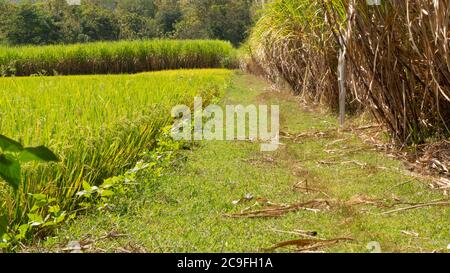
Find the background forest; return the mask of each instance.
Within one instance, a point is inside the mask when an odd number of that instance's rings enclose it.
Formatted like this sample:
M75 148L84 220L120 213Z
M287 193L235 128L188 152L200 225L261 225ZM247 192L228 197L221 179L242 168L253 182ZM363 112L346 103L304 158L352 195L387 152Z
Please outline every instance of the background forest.
M66 0L18 1L0 0L0 43L13 45L22 44L38 44L80 43L98 41L148 39L153 38L196 39L215 39L226 40L238 45L244 41L251 26L257 5L251 0L206 0L202 1L188 0L81 0L82 5L68 5Z

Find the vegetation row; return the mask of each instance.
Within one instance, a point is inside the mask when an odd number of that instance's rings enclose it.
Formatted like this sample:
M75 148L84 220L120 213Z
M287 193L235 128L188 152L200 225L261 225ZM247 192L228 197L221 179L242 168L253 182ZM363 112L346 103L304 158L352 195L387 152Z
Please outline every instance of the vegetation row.
M2 75L26 76L31 75L65 75L100 74L117 74L176 69L209 68L217 68L234 67L236 63L235 50L231 44L227 42L211 40L140 40L135 41L100 42L83 44L38 46L0 47L0 71Z
M450 13L450 7L446 0L407 1L380 1L381 5L371 5L365 0L275 0L265 8L251 35L248 47L250 58L246 67L259 70L273 80L287 82L294 92L312 102L320 102L335 110L338 108L339 85L338 81L339 67L339 53L343 57L341 65L345 79L347 109L356 114L361 110L369 110L379 120L384 123L398 143L415 144L438 138L444 138L450 136L450 62L448 40L448 20Z

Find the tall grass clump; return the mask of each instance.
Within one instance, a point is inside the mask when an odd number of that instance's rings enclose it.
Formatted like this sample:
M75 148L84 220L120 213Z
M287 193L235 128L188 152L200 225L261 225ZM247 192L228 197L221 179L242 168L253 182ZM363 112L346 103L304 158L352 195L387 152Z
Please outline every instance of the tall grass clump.
M210 40L141 40L138 41L98 42L94 43L66 45L30 46L9 47L5 46L0 47L0 74L7 75L25 76L37 74L48 75L117 74L176 69L211 68L232 68L236 65L235 50L229 42Z
M273 80L287 82L295 93L313 102L321 102L335 110L338 105L338 58L340 50L345 51L345 67L348 110L366 108L388 128L396 142L402 144L422 143L431 138L450 136L450 105L449 20L450 6L448 0L436 0L414 1L403 0L393 1L382 1L380 6L368 5L367 0L275 0L262 11L262 17L257 23L249 41L250 58Z
M422 143L431 137L450 136L450 61L449 48L450 34L449 30L450 20L450 2L446 0L434 0L412 1L405 0L391 1L383 1L381 6L368 6L365 0L349 0L341 1L341 5L348 7L348 11L353 10L349 26L343 31L338 31L340 22L335 20L336 16L336 8L328 1L322 0L323 5L327 6L330 28L335 31L336 37L341 37L348 32L348 38L346 43L348 64L347 69L353 81L358 83L359 89L352 91L360 94L360 98L365 98L363 102L374 115L387 126L395 140L400 143ZM351 88L353 82L347 82Z
M295 94L302 96L307 101L329 105L333 108L337 108L337 99L338 95L336 74L337 62L337 52L338 48L332 33L326 23L325 13L320 2L311 0L279 0L267 5L255 27L249 40L250 54L257 66L262 68L271 80L287 82Z
M0 183L0 217L6 216L10 227L33 221L28 216L36 201L31 194L44 194L48 199L54 198L56 204L65 210L76 209L75 196L85 182L91 185L99 185L104 179L119 174L133 166L139 158L142 151L154 147L155 137L162 127L169 125L173 121L170 115L172 107L179 104L192 105L194 96L200 96L206 101L221 95L228 85L232 71L220 70L196 70L168 71L131 75L31 77L12 77L0 78L0 133L17 140L27 146L46 145L60 157L60 162L43 166L27 165L23 172L21 185L17 193L5 183Z

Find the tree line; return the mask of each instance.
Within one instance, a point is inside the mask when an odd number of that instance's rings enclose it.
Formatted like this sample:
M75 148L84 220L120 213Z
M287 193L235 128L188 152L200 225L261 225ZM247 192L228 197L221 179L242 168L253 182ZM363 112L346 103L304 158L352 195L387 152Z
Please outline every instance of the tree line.
M259 6L258 1L250 0L81 0L81 5L69 5L66 0L52 0L22 1L0 0L0 43L14 45L29 44L42 45L46 44L79 43L98 41L149 39L156 38L189 39L215 39L226 40L238 45L246 39L248 31L252 26L254 17Z

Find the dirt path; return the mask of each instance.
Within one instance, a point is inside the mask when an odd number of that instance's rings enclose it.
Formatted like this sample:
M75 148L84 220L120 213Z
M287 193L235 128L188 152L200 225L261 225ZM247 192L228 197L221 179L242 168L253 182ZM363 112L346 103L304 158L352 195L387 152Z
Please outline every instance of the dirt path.
M259 152L259 143L245 142L204 142L199 148L186 152L187 160L183 168L163 177L137 199L124 200L124 209L114 212L91 213L62 228L57 235L40 244L38 248L50 251L62 251L69 241L87 242L85 251L100 252L148 251L153 252L222 252L294 251L300 249L304 251L348 252L368 252L379 247L381 251L412 252L446 251L450 238L449 222L450 208L432 202L444 202L442 193L430 191L425 182L401 174L402 164L374 151L351 133L337 133L336 118L302 110L293 96L272 92L265 82L252 76L238 74L224 101L236 104L275 103L280 105L283 137L280 149L272 153ZM395 209L418 205L414 208L390 212ZM289 241L278 248L270 248L283 241Z

